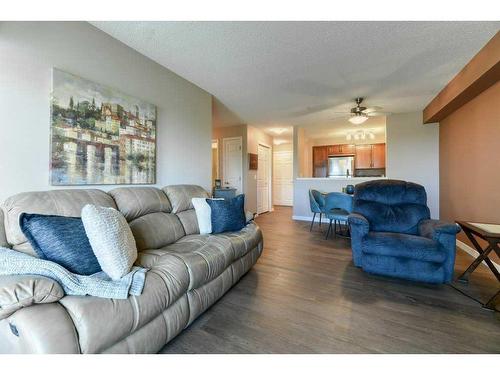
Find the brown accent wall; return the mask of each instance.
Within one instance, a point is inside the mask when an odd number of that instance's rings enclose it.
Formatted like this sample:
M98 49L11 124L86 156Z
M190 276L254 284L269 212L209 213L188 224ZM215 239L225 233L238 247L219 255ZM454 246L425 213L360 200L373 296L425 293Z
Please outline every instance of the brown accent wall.
M442 220L459 220L494 223L500 223L500 80L498 82L455 111L440 122L440 214ZM458 238L464 242L465 236L461 232Z

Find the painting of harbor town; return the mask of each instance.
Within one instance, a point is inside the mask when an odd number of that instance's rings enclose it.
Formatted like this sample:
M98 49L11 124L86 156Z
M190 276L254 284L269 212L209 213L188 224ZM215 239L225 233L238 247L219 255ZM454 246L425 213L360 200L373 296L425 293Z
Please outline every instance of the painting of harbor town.
M57 69L53 69L53 88L51 104L51 184L56 185L119 184L155 184L156 141L156 110L155 106L112 89Z

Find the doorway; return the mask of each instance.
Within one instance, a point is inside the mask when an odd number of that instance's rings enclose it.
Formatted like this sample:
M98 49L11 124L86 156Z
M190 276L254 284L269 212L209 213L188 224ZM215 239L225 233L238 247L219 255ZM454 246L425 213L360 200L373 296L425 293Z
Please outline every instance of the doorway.
M258 146L258 159L257 182L257 213L260 214L271 210L271 151L270 147L260 144Z
M273 151L273 205L292 206L293 204L293 151L289 150Z
M220 178L219 167L219 142L217 139L213 139L211 144L212 154L212 186L215 186L215 180L219 179Z
M234 137L232 138L223 138L223 186L226 187L236 188L236 194L243 194L242 183L242 173L243 169L242 160L242 137Z

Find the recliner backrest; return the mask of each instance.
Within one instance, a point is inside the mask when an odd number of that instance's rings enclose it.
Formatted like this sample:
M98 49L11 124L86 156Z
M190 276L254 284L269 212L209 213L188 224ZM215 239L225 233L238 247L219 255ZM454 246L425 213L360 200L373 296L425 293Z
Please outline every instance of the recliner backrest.
M192 198L209 198L209 194L201 187L197 185L172 185L162 188L172 205L172 213L176 214L182 224L185 231L186 235L195 234L199 234L199 227L194 207L192 204Z
M33 249L21 230L19 223L19 215L24 212L31 213L77 217L81 217L81 209L87 204L94 204L99 206L116 208L113 198L103 191L96 189L62 189L48 191L28 192L17 194L9 198L3 203L2 207L4 218L5 232L7 241L10 246L15 249L32 255L36 255Z
M121 187L108 191L115 201L119 211L123 213L129 224L136 241L138 251L161 248L177 241L185 235L184 229L178 217L172 213L172 207L170 202L165 193L160 189L153 187Z
M367 218L370 224L370 231L405 233L406 234L418 234L418 224L421 220L430 218L430 212L427 206L427 198L424 186L415 183L397 180L375 180L362 183L356 185L353 200L353 212L359 213Z

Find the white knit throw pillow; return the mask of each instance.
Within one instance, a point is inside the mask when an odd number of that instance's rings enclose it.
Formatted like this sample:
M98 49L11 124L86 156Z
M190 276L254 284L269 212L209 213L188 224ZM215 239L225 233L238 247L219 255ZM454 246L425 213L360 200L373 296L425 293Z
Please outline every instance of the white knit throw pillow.
M192 198L192 203L195 210L196 215L198 223L200 234L207 234L212 233L211 218L211 209L207 202L206 203L206 198Z
M137 258L137 250L135 240L130 228L123 214L115 209L97 206L88 204L83 207L81 214L81 218L89 241L99 263L102 269L111 279L115 280L119 279L130 272L131 267Z

